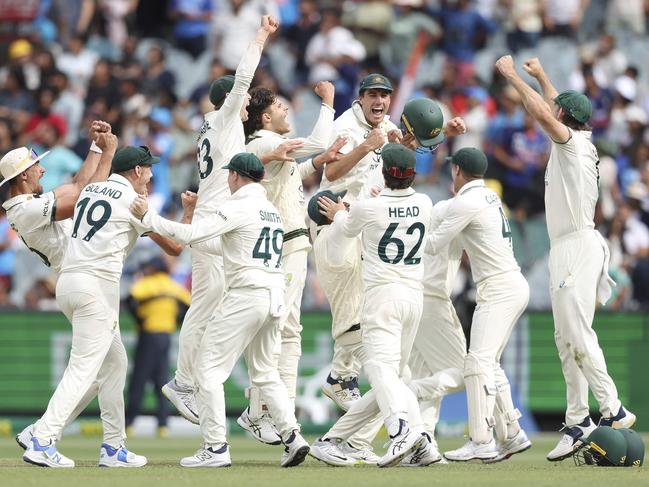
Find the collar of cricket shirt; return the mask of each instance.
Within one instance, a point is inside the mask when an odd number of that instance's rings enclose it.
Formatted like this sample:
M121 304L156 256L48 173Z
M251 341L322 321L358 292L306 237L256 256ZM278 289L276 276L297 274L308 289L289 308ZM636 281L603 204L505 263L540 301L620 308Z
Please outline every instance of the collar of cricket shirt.
M128 179L121 175L116 173L113 173L108 177L107 182L110 181L115 182L119 184L125 185L132 188L132 184L131 183Z
M485 183L484 179L477 179L467 183L461 187L457 195L461 195L469 191L474 188L479 187L485 187Z
M261 184L257 183L250 183L243 186L230 196L230 199L241 199L246 198L252 196L266 196L266 190Z
M260 129L253 133L252 137L256 138L267 137L278 137L284 139L289 139L286 136L273 131L264 129Z
M411 187L403 189L394 189L384 188L379 194L379 196L394 198L398 198L405 197L409 196L415 193L415 190Z
M351 108L352 112L360 125L364 128L370 130L373 128L367 121L364 114L361 106L359 100L355 100L352 104ZM390 115L385 114L383 120L378 128L382 128L387 125L390 119Z

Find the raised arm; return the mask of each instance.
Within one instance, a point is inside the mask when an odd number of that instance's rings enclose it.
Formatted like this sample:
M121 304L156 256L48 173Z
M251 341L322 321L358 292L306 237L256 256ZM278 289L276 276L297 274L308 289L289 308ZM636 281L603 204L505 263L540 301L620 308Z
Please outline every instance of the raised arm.
M261 57L263 48L268 37L278 29L279 25L279 21L273 16L266 15L261 18L261 26L258 30L254 42L250 43L244 55L237 68L235 75L235 80L232 89L226 98L222 108L225 118L235 117L239 117L241 109L248 95L248 91Z
M79 172L84 171L81 175L78 174L72 182L58 187L54 190L56 201L56 208L55 219L58 221L72 217L74 213L74 207L83 188L90 182L96 180L87 174L95 175L98 171L102 174L107 174L102 180L106 179L114 155L117 148L117 138L112 133L98 133L96 144L103 152L100 154L95 152L91 149L87 158ZM99 164L96 163L98 158Z
M503 76L507 79L520 95L524 106L528 113L537 121L553 141L560 143L566 143L570 138L570 130L556 118L549 104L533 89L520 77L516 71L512 57L508 55L502 57L496 62L496 66ZM548 89L548 94L557 92L553 87Z
M374 128L363 142L346 154L342 154L339 160L325 165L325 175L329 181L334 181L344 176L364 157L371 151L381 148L385 143L385 136L380 129ZM345 132L339 135L345 136Z
M333 104L335 89L333 84L327 81L320 81L315 86L314 91L322 100L322 104L318 118L310 135L302 140L303 146L289 154L295 158L310 157L324 152L327 148L332 138L333 132L334 111Z

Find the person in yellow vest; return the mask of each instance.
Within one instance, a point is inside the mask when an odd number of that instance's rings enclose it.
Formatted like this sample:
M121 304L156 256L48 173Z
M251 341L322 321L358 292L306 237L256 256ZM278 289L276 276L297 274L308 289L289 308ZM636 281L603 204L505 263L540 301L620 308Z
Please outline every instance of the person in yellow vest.
M157 418L159 435L164 436L167 432L166 427L168 412L168 404L162 395L161 387L168 382L169 368L169 353L172 333L176 330L177 323L181 322L190 304L190 292L171 278L166 264L162 257L153 257L143 268L144 276L135 282L130 290L127 304L137 323L139 334L135 355L134 364L129 386L128 403L126 411L126 427L130 426L139 413L146 384L152 381L158 402Z

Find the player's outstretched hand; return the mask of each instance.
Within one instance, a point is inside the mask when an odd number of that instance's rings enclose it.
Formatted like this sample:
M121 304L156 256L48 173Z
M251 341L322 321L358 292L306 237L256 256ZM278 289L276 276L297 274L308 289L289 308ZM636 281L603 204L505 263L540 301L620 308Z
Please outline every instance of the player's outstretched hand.
M148 202L146 198L146 194L142 195L143 194L139 194L131 204L130 209L131 213L138 219L141 221L148 211Z
M344 136L338 136L332 145L328 147L325 152L315 157L313 161L315 167L319 168L326 164L337 161L341 158L341 154L339 152L345 145L348 139Z
M346 207L341 198L339 196L336 202L326 197L319 197L318 200L318 204L320 208L320 213L326 216L329 220L333 221L335 214L339 211L345 211Z
M95 143L102 151L107 152L114 152L117 150L118 142L118 138L113 134L109 132L102 132L97 135Z
M454 117L453 119L449 120L446 124L444 128L444 134L448 137L452 137L464 134L467 130L466 124L464 120L460 117Z
M403 139L403 134L400 129L391 129L387 134L388 142L391 143L401 143Z
M198 194L190 191L186 191L181 194L181 202L184 212L184 216L191 220L196 206Z
M523 68L526 73L535 78L537 78L543 74L544 70L539 59L535 57L527 60L523 64Z
M304 145L304 142L299 140L288 140L280 145L275 149L269 153L271 160L276 161L289 162L293 162L295 159L289 155L290 153Z
M315 85L314 90L315 94L322 99L323 103L333 107L333 105L335 90L333 83L326 81L320 81Z
M508 78L516 74L515 66L514 61L511 55L506 55L499 58L496 63L496 67L502 75L506 78Z

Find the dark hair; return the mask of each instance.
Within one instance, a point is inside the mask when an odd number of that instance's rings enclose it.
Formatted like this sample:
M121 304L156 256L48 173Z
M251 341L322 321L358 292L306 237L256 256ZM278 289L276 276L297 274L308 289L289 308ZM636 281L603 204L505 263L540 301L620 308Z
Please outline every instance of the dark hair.
M579 122L566 111L562 109L563 111L561 122L568 127L574 130L581 131L592 131L592 128L586 123Z
M254 132L264 127L261 120L263 113L276 101L276 95L270 90L263 87L255 87L249 91L250 97L250 102L248 108L248 120L243 122L245 135L248 139Z
M414 174L409 177L404 179L395 177L390 175L384 168L382 171L385 182L386 187L392 190L406 189L412 186L416 175Z

